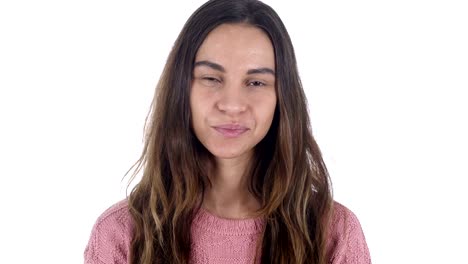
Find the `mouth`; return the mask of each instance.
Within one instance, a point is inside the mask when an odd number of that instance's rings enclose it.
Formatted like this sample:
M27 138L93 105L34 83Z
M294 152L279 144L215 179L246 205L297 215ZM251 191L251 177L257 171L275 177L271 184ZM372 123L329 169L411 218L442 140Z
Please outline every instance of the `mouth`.
M240 136L250 129L247 129L249 128L243 126L237 125L222 125L218 126L214 126L213 128L218 132L225 137L230 138L235 138Z

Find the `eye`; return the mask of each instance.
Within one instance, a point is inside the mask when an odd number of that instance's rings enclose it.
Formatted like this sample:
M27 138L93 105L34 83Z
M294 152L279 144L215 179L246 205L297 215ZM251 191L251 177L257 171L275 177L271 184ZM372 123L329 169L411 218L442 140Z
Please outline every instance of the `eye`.
M201 83L202 84L209 87L212 87L220 85L222 82L223 81L219 78L211 76L203 76L199 78Z
M216 83L222 82L216 78L212 77L203 77L202 80L209 82L218 82Z
M253 86L258 87L267 85L263 82L259 81L250 81L246 84L249 86Z

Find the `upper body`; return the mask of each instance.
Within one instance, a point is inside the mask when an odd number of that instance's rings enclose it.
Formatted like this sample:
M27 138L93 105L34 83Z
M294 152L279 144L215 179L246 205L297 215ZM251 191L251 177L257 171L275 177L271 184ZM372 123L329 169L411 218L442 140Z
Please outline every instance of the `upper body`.
M129 195L128 202L119 203L101 216L95 226L86 253L87 263L129 263L134 264L173 263L251 263L255 254L262 263L369 263L369 255L361 228L354 214L339 204L334 204L329 176L318 145L313 136L305 93L301 83L291 39L279 16L272 8L258 0L209 0L194 12L186 22L172 48L157 87L145 128L145 143L140 158L134 166L134 176L142 171L142 178ZM193 209L204 207L192 222ZM335 208L331 225L326 224L333 206Z
M219 217L202 208L196 216L191 226L191 260L192 264L211 263L253 263L256 245L265 223L261 218L239 219L227 219ZM128 203L126 198L107 209L98 219L93 227L89 241L84 252L85 264L124 264L129 263L129 253L133 229L132 218L128 209ZM336 264L371 264L370 256L363 231L357 218L354 213L344 206L335 202L333 208L333 214L329 231L328 244L328 250L330 258L329 263Z

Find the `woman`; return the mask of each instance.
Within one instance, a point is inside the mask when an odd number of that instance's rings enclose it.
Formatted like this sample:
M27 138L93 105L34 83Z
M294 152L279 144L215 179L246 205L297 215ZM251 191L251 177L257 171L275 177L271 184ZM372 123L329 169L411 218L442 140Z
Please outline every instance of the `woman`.
M136 165L135 174L143 168L143 177L126 199L114 205L101 215L95 225L85 252L86 263L312 263L370 263L370 257L362 230L355 215L343 206L333 201L328 174L319 149L312 135L305 97L298 74L293 47L285 27L273 9L257 0L212 0L200 7L187 21L173 47L158 85L146 128L147 133L143 153Z

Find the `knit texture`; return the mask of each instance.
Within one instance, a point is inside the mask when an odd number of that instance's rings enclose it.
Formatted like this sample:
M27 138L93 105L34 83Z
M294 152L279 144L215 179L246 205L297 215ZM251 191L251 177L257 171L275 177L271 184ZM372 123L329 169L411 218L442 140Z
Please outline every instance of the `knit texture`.
M230 264L253 263L255 256L257 243L261 243L261 233L266 222L261 218L249 219L223 219L202 208L195 217L191 227L191 234L192 238L190 260L191 264L208 264L217 263ZM97 220L91 232L90 238L84 252L84 264L124 264L129 263L129 253L133 227L132 218L128 209L128 201L125 199L108 208ZM371 264L369 252L361 226L356 216L344 206L335 201L333 216L330 228L330 235L328 241L328 248L331 264Z

